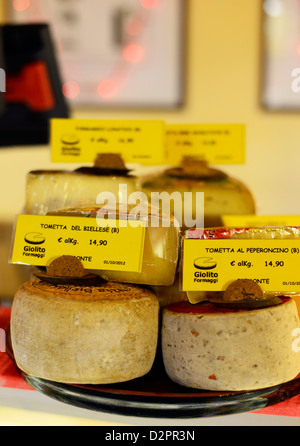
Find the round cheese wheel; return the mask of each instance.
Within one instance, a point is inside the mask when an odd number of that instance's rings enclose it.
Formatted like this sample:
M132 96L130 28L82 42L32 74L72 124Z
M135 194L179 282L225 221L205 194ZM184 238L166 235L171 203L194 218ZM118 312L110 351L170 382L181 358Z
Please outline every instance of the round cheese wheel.
M129 195L137 191L137 178L131 175L99 174L92 168L87 168L88 174L85 170L81 171L72 171L50 170L32 171L27 174L25 194L25 210L27 214L45 215L49 212L73 206L83 206L96 203L98 194L107 191L113 193L119 202L127 202L127 196L121 192L120 185L127 185L127 194Z
M297 347L297 328L299 331L299 318L296 304L292 299L282 298L282 304L262 309L238 310L219 308L210 303L203 303L196 305L186 302L170 305L163 310L162 333L162 349L164 365L168 376L174 381L184 386L215 391L240 391L260 389L280 384L294 379L300 372L300 353Z
M181 224L183 232L193 226L186 220L187 216L193 225L197 215L197 209L199 206L197 195L200 192L204 193L204 225L206 228L211 227L218 227L223 224L222 215L228 215L255 214L256 210L256 205L252 193L245 184L239 180L231 177L225 173L218 170L213 169L208 166L201 170L197 173L197 167L199 160L192 158L190 168L186 171L186 167L173 168L162 172L146 175L140 178L141 188L151 201L152 205L163 208L163 201L160 194L167 191L170 195L175 192L181 194L181 203L171 199L171 211L176 218ZM194 171L192 175L191 167ZM200 165L204 162L200 161Z
M11 337L14 356L19 368L29 375L57 382L79 384L101 384L122 382L142 376L149 372L153 364L156 353L158 334L159 306L157 298L151 291L134 286L117 283L108 283L95 287L50 284L40 281L26 282L19 288L13 301L11 319Z

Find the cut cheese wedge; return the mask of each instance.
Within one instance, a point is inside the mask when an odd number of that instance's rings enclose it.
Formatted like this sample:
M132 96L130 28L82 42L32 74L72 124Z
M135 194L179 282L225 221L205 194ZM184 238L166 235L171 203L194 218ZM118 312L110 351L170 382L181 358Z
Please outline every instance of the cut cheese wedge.
M196 259L194 263L195 268L202 270L210 270L215 268L217 264L211 257L202 257L197 259Z
M24 239L26 243L28 243L32 245L39 245L44 243L45 242L45 238L42 233L35 232L31 232L26 234Z
M274 386L294 379L300 372L299 333L299 319L296 304L291 298L281 298L282 304L264 309L248 310L230 310L215 307L212 303L205 303L194 305L188 302L182 302L163 308L162 337L162 347L163 359L167 374L174 381L184 386L215 391L241 391L252 390Z
M13 302L11 318L11 337L14 356L18 367L27 374L40 378L63 383L92 384L101 384L123 382L145 375L151 369L156 353L158 335L159 305L156 296L151 292L136 286L108 283L94 287L48 284L39 280L23 284L16 294Z

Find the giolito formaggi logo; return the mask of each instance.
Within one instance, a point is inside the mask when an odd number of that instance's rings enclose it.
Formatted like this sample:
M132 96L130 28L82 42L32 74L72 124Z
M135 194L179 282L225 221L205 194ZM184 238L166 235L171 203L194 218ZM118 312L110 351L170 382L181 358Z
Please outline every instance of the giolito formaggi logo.
M0 92L6 92L6 74L4 70L5 69L0 68Z

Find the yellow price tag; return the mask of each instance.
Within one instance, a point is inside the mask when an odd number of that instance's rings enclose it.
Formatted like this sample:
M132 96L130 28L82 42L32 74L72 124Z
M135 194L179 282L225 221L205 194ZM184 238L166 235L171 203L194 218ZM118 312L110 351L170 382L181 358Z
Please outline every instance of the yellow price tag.
M100 218L94 219L89 219L81 217L19 215L16 223L15 234L12 252L11 263L41 266L47 266L56 258L63 255L69 255L74 256L80 260L86 269L99 269L132 272L141 272L142 262L144 250L145 230L144 221L135 226L129 224L121 227L118 220Z
M300 292L300 279L299 275L300 265L300 239L249 240L221 239L212 240L184 239L183 246L183 260L182 285L183 291L191 292L198 291L224 291L232 281L240 279L250 279L259 284L265 292Z
M167 164L178 165L184 156L194 156L201 157L206 160L209 164L245 164L245 149L246 145L245 126L241 124L173 124L171 125L166 125L166 142Z
M97 155L101 153L116 153L121 155L126 163L136 163L146 165L164 164L166 158L165 149L165 123L162 121L126 121L63 119L51 119L51 156L52 162L67 163L93 163Z

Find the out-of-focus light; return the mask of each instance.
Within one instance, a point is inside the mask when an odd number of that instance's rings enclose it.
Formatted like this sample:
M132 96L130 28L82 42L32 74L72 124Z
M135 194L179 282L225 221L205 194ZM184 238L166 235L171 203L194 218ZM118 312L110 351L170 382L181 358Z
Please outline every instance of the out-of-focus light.
M299 43L296 49L297 54L300 56L300 43Z
M118 84L115 80L111 79L105 79L98 84L98 88L97 89L100 96L105 99L109 99L112 98L117 95L119 88L118 89Z
M76 98L80 93L80 88L77 82L73 81L68 81L64 83L62 89L63 93L66 98L71 99Z
M263 6L265 13L273 17L277 17L281 15L283 11L283 5L281 1L279 0L265 0Z
M141 20L137 19L138 18L133 18L126 23L125 28L126 33L130 36L137 36L141 33L143 26Z
M141 5L146 9L152 9L156 8L156 7L158 4L158 0L140 0Z
M144 50L142 46L138 44L134 43L130 43L126 45L125 45L123 49L123 56L126 61L135 64L139 63L143 58L144 56Z
M30 0L14 0L13 3L13 8L17 11L23 11L27 9L31 6L31 4Z
M55 44L57 52L61 53L62 52L64 48L63 49L63 45L61 41L62 40L57 39L55 42Z

